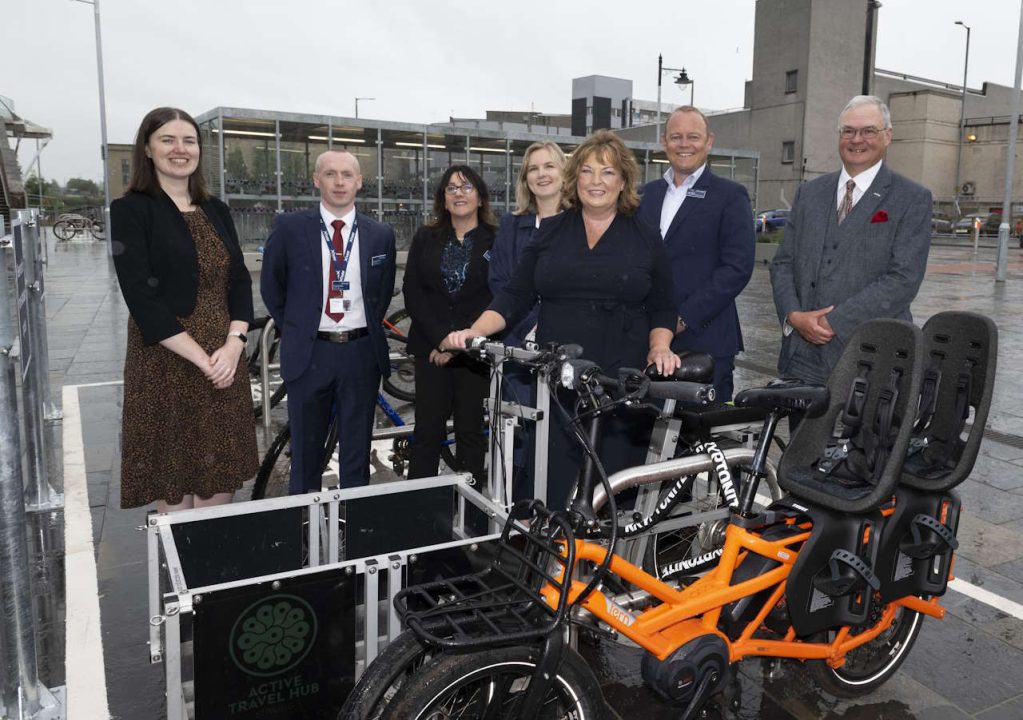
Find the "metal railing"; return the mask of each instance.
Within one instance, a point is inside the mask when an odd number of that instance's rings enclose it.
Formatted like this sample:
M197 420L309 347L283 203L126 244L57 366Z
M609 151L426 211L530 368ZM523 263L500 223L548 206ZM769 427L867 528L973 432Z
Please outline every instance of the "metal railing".
M11 249L0 248L0 278L8 279L8 257L13 255L18 327L17 337L9 304L12 295L6 286L0 288L0 605L1 611L0 638L0 716L19 719L51 717L57 704L53 695L39 682L26 519L26 489L22 473L22 446L19 428L17 385L14 357L15 341L19 341L26 436L31 441L28 466L37 481L28 488L34 491L35 510L43 499L52 500L45 474L45 464L42 460L41 428L42 400L38 375L47 373L45 345L45 313L29 312L29 307L41 303L42 297L31 298L36 282L32 274L39 271L38 267L30 269L37 257L38 227L33 214L21 210L12 224ZM33 336L44 335L41 349Z

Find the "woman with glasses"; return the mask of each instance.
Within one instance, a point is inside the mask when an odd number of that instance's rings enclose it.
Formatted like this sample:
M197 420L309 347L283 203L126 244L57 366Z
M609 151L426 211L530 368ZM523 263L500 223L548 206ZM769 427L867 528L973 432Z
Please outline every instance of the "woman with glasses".
M483 402L490 388L487 366L465 355L446 352L440 344L453 329L464 327L488 307L492 297L488 284L488 267L494 235L494 224L486 185L480 176L467 165L455 165L445 170L434 196L433 223L421 228L414 237L408 255L403 285L405 304L411 319L407 347L416 364L415 436L410 450L409 479L438 475L441 446L446 436L446 422L453 415L455 431L455 456L461 466L482 482L486 444L483 426Z
M559 214L565 207L562 196L563 176L566 158L561 148L551 140L532 143L525 151L515 187L516 209L502 217L494 242L489 276L490 288L496 297L510 280L526 245L531 241L543 220ZM513 485L515 500L533 497L532 468L533 458L531 424L526 423L522 441L517 444L514 454L515 475ZM535 379L524 369L509 363L504 368L502 389L506 400L530 406L535 404ZM524 318L514 326L507 328L500 338L505 344L519 346L527 339L534 339L539 308L534 306Z
M584 357L597 363L607 375L615 375L620 367L642 368L653 363L662 373L671 373L680 363L669 347L677 320L674 307L670 266L659 232L636 219L638 168L632 153L613 132L601 130L590 136L576 149L565 168L563 195L569 209L542 224L536 236L525 248L512 280L468 329L450 334L444 347L458 347L474 336L495 334L518 322L538 299L540 307L536 340L541 344L552 342L581 344ZM601 456L608 473L643 462L651 426L634 412L606 418ZM564 508L582 460L558 412L553 412L548 457L548 506ZM560 398L563 404L573 401L567 393Z

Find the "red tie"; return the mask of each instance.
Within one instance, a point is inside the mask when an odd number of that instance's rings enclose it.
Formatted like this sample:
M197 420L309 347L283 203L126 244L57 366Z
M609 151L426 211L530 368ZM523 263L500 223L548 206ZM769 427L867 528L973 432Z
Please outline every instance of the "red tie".
M336 279L335 268L335 264L331 261L328 265L327 276L327 286L328 290L327 299L323 312L335 322L340 322L344 316L344 312L330 312L330 298L342 298L342 291L333 289L332 281ZM344 250L341 231L344 225L344 220L336 219L331 224L334 231L332 239L335 254L338 260L338 268L342 261Z

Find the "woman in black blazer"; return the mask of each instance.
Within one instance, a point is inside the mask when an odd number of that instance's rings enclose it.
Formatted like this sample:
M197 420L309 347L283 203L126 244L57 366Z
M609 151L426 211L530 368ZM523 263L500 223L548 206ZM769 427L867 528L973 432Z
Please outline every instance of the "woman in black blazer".
M234 491L255 473L258 463L248 379L243 352L253 313L251 283L227 206L207 193L200 166L199 126L186 112L173 108L158 108L145 115L136 137L130 191L111 205L111 239L116 273L130 314L124 376L121 482L121 507L138 507L156 501L158 512L230 502Z
M407 348L416 361L415 432L410 454L408 478L428 477L438 474L441 447L446 437L446 421L454 414L456 459L482 483L487 442L483 426L483 402L488 392L488 368L469 356L442 351L439 344L452 330L466 326L488 306L492 298L488 283L488 266L495 228L485 181L470 167L458 164L446 170L435 192L433 213L436 222L417 231L409 251L403 285L405 304L411 319Z

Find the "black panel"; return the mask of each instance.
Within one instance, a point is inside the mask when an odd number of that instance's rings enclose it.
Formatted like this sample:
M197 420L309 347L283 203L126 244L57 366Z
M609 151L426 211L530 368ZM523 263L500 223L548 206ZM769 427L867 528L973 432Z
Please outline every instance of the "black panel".
M593 120L592 131L611 128L611 102L610 98L594 96L593 101Z
M470 545L465 545L417 554L414 561L410 557L406 572L405 587L481 572L495 559L497 548L495 541L477 544L476 550L472 550Z
M303 526L305 513L303 508L289 508L260 514L220 517L172 525L171 529L188 587L194 588L299 569L303 566Z
M194 637L195 720L282 720L286 718L333 720L354 684L356 576L339 569L282 581L276 590L267 583L208 593L195 606L193 627Z
M572 102L571 133L576 136L583 136L587 135L586 117L587 111L587 102L586 98L574 98Z
M632 127L631 114L629 110L629 101L627 98L622 100L621 113L621 120L622 118L621 127Z
M399 492L343 502L346 533L345 557L349 559L374 556L396 551L448 542L455 539L452 532L454 509L454 491L450 485L434 488Z

